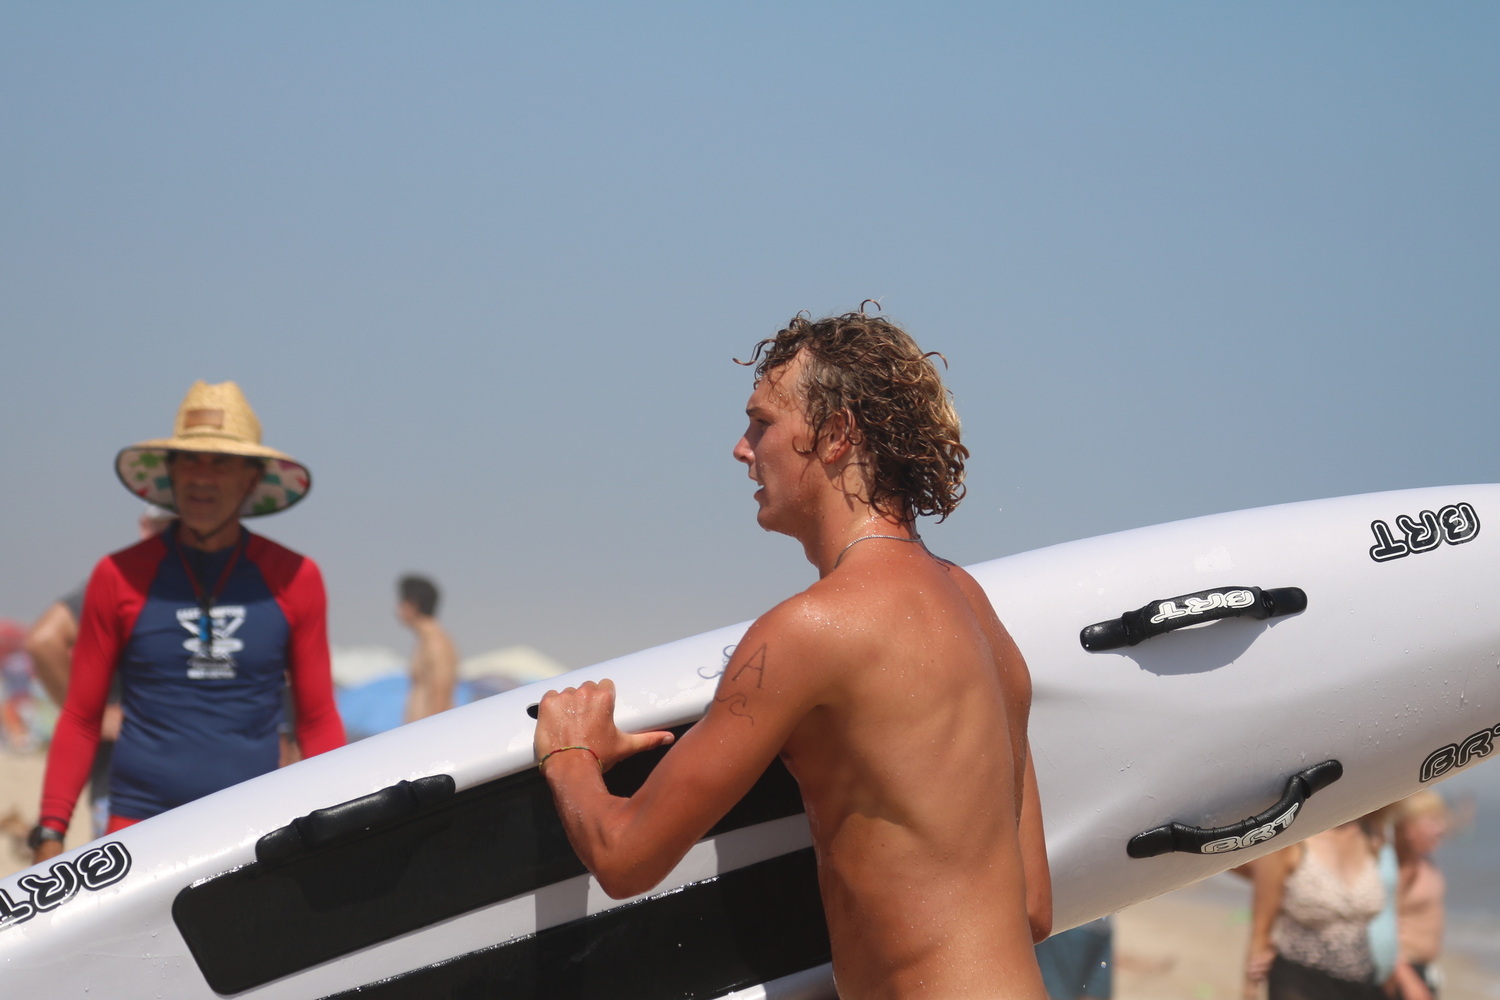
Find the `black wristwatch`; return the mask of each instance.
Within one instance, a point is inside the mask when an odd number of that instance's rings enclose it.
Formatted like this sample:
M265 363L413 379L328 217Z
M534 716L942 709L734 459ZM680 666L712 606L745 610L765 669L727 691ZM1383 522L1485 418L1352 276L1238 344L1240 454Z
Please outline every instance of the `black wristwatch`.
M38 824L28 833L27 844L32 851L38 850L43 841L55 841L63 844L66 835L46 825Z

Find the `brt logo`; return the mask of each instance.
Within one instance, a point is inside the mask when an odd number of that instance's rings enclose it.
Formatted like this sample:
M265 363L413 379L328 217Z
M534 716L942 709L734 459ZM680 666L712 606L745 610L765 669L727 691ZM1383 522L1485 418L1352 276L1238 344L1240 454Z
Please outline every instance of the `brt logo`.
M1464 767L1473 760L1489 756L1494 750L1495 737L1500 737L1500 724L1472 734L1462 741L1441 747L1429 754L1422 763L1419 774L1419 782L1425 783L1442 776L1453 770Z
M123 844L111 841L81 853L73 861L59 861L51 865L47 872L33 871L19 877L17 885L28 894L20 900L13 899L5 889L0 889L0 930L28 920L34 916L57 908L71 899L82 889L96 891L117 883L125 878L131 867L131 858Z
M1468 502L1446 505L1437 512L1423 510L1415 518L1404 514L1394 518L1401 537L1385 521L1377 520L1370 524L1376 543L1369 551L1371 558L1378 562L1390 561L1412 554L1430 551L1445 542L1453 546L1470 541L1478 535L1480 526L1475 510Z

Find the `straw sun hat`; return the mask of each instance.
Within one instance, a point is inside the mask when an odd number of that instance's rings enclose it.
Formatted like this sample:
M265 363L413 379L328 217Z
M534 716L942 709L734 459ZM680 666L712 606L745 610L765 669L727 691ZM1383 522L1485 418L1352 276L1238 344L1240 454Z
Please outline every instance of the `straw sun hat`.
M238 511L241 517L265 515L285 510L302 499L310 488L310 471L286 453L261 445L261 425L237 384L231 381L211 385L199 380L190 388L178 410L172 437L141 442L121 450L114 465L119 479L131 493L150 503L175 512L176 508L166 461L170 451L236 455L264 461L265 474Z

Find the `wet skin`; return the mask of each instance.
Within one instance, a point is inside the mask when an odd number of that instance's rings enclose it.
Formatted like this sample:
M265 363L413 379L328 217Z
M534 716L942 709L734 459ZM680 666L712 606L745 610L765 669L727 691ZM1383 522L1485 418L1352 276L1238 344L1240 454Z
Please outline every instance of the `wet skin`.
M863 459L855 435L838 426L813 448L811 429L791 393L797 360L778 377L761 380L746 409L751 423L733 451L756 483L757 522L800 540L820 579L756 620L734 651L704 718L683 737L632 798L609 796L590 753L557 753L543 768L573 846L607 892L619 898L643 892L660 882L694 842L746 792L778 754L799 783L814 840L840 995L847 1000L875 998L1045 997L1031 947L1050 925L1050 899L1038 807L1025 738L1031 686L1025 664L975 580L910 540L912 529L859 501ZM550 693L542 700L536 736L538 757L560 746L589 746L607 768L626 755L671 741L665 733L626 734L614 727L614 686L607 681Z

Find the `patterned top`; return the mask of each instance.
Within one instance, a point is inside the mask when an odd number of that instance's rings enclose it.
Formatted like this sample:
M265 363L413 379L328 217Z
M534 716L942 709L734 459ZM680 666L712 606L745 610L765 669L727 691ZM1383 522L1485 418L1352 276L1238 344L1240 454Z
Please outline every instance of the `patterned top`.
M1383 909L1385 892L1374 857L1349 884L1311 850L1304 848L1302 860L1286 879L1281 907L1271 930L1271 940L1279 954L1290 960L1349 982L1371 982L1374 970L1367 932L1368 924Z

